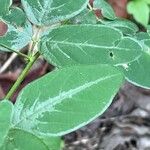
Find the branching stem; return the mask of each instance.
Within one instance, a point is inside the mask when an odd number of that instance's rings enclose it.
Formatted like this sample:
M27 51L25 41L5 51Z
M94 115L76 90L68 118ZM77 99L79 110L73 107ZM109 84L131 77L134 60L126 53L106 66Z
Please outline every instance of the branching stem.
M6 46L2 44L0 44L0 46L9 50L27 59L28 60L29 59L28 55L26 55L20 52Z

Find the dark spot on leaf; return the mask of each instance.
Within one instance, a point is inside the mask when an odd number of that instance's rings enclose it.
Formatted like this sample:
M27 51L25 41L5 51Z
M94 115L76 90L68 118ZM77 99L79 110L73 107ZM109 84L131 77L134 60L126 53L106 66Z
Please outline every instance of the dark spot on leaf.
M113 58L114 56L113 52L109 52L110 57Z
M8 25L2 21L0 21L0 36L4 36L7 32L8 29Z

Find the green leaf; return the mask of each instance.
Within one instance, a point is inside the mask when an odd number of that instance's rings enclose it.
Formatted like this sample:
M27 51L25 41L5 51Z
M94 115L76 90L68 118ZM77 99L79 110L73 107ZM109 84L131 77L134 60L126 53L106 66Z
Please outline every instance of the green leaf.
M6 21L7 21L8 24L11 24L15 26L23 26L24 25L26 21L26 17L24 12L19 8L18 7L14 7L10 9L9 14L7 14L2 18Z
M149 7L145 1L141 0L133 0L135 1L130 1L127 6L127 8L128 12L134 16L135 20L145 26L146 26L148 25L149 17L150 10Z
M150 53L148 54L144 52L143 53L138 59L132 62L120 67L123 71L128 81L138 86L145 88L150 89L150 71L149 67L150 61Z
M95 14L92 10L86 9L83 11L78 15L71 19L70 18L70 23L73 24L96 24L97 22Z
M62 141L60 137L45 137L42 139L44 143L48 146L49 150L61 150L61 145Z
M150 1L148 0L142 0L148 4L150 4Z
M137 25L130 21L125 19L116 19L113 21L108 21L102 20L102 22L104 25L108 25L116 28L120 30L123 34L128 35L132 35L136 33L138 30L139 32L139 29Z
M81 64L111 64L115 65L120 64L127 62L129 62L133 60L141 54L141 50L142 48L140 44L132 38L124 37L123 36L120 31L116 29L109 26L97 25L73 25L69 26L63 26L52 30L44 36L43 37L39 49L41 53L48 61L56 66L60 66L59 67L68 65Z
M94 0L93 5L94 9L101 9L101 14L102 12L103 17L108 19L113 20L116 18L115 13L113 9L109 3L108 3L104 0Z
M124 65L120 67L123 71L128 81L138 86L145 88L150 89L150 71L149 67L150 63L150 36L148 40L148 35L146 32L143 36L143 34L138 34L138 39L140 40L141 37L141 43L143 47L144 51L143 49L141 56L137 57L133 62L125 64Z
M15 110L13 120L14 127L29 131L37 135L54 136L60 136L73 131L87 124L96 118L104 112L108 107L111 103L113 98L121 85L123 80L123 75L117 70L113 67L106 65L92 65L90 66L80 66L68 67L58 70L56 70L35 81L24 88L18 97L15 106Z
M0 7L1 5L0 14L0 18L8 13L9 13L9 7L11 6L12 2L12 0L0 0Z
M136 39L142 41L143 40L150 39L150 37L148 33L144 32L138 32L135 36Z
M39 26L45 26L49 25L62 21L69 19L75 16L81 12L81 11L85 9L88 3L88 0L22 0L22 4L27 15L30 21L34 24L35 24Z
M5 137L6 137L11 125L12 117L13 113L12 115L13 111L13 107L12 103L6 100L4 100L0 102L0 146L2 145L5 139Z
M25 15L21 9L17 8L13 8L10 10L10 14L3 17L3 22L7 23L8 29L5 35L4 36L0 36L0 42L1 50L4 51L11 51L3 47L3 45L15 50L16 51L18 51L25 46L31 41L32 35L32 26L27 20Z
M31 149L42 150L50 150L47 148L49 147L45 145L42 140L39 139L33 135L24 131L23 131L16 129L12 129L12 118L14 110L13 104L7 100L4 100L0 102L0 150L27 150ZM53 144L53 146L57 146L55 145ZM53 142L54 144L54 139ZM51 150L53 150L52 148Z
M8 134L6 139L2 147L1 146L1 150L52 150L50 149L44 144L42 140L35 136L30 133L26 132L22 130L16 129L11 129Z

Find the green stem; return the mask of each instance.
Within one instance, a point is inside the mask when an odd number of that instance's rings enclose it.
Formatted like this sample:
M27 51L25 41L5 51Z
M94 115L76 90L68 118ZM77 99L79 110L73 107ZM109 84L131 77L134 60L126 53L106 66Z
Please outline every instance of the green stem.
M2 45L2 47L7 49L15 53L16 53L21 56L28 59L29 61L29 57L26 55L13 49L6 46L2 44L0 44L1 47Z
M38 51L33 57L31 57L29 62L25 68L22 72L18 79L17 80L9 91L5 97L5 99L8 99L9 100L16 91L22 82L25 78L29 72L34 63L38 58L40 55Z

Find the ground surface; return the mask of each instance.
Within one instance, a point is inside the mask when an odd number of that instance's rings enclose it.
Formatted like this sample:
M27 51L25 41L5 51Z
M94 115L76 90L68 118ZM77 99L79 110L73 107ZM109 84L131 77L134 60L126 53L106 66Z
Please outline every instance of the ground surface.
M134 86L128 83L126 83L120 90L118 94L109 108L105 113L105 114L97 119L87 126L75 132L64 137L66 144L66 148L63 150L150 150L150 90L144 90L140 88Z

